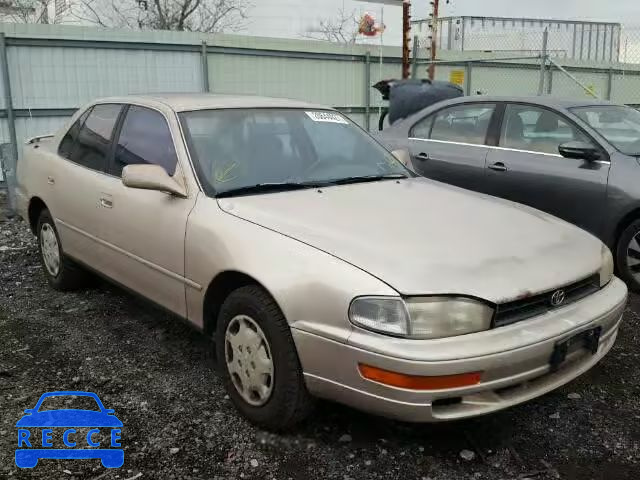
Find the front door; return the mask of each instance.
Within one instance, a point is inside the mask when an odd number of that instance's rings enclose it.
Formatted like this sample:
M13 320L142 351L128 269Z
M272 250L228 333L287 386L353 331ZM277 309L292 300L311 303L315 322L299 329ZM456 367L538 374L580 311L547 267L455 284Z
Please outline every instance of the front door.
M409 145L413 165L417 172L426 177L476 191L484 191L485 162L488 150L486 140L491 120L496 108L496 104L478 103L471 103L449 107L434 113L418 122L411 130L409 136Z
M601 234L606 204L606 191L610 164L606 152L602 151L602 160L590 161L562 157L558 152L559 145L572 140L596 143L568 119L550 110L536 106L523 104L508 104L505 111L498 148L491 148L487 157L487 179L488 193L528 205L552 214L583 228L597 236Z
M121 180L122 171L125 166L139 164L155 164L164 167L167 173L183 183L182 175L169 125L165 117L161 112L141 106L130 105L116 137L114 153L109 166L110 183L103 193L109 203L104 216L106 235L108 264L105 273L114 280L186 319L184 251L184 243L187 219L197 199L194 191L189 198L180 198L158 191L135 189L124 186Z

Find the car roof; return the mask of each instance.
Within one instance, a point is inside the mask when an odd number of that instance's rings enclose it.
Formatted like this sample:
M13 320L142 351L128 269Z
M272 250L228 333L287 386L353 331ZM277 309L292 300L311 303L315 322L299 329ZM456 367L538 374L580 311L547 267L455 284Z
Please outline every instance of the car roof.
M478 95L474 96L468 96L458 97L445 102L451 104L474 102L521 102L535 104L556 108L568 108L584 106L592 106L617 105L608 101L588 98L582 99L575 99L559 98L551 96L503 96ZM445 104L443 101L440 105Z
M235 109L258 108L282 108L328 110L335 110L330 107L292 99L246 95L228 95L205 93L154 93L156 94L132 95L99 99L97 103L117 102L122 103L162 104L169 107L176 112L211 109Z
M87 396L97 398L97 396L95 393L82 391L57 391L55 392L48 392L43 394L40 398L45 398L53 396Z

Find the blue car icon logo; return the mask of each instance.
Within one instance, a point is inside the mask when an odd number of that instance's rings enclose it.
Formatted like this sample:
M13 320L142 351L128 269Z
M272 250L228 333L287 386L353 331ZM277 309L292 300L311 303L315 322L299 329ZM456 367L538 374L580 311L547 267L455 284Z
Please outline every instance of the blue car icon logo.
M41 396L34 408L25 410L25 415L15 424L18 429L18 447L15 452L15 463L20 468L34 468L40 459L100 459L105 468L120 468L124 462L124 451L120 443L122 422L114 415L115 411L111 409L106 409L96 394L88 392L74 391L47 392ZM51 400L71 402L76 399L86 400L94 409L60 408L47 410L42 404ZM54 445L54 428L58 436L62 433L60 445ZM111 448L104 448L106 443Z

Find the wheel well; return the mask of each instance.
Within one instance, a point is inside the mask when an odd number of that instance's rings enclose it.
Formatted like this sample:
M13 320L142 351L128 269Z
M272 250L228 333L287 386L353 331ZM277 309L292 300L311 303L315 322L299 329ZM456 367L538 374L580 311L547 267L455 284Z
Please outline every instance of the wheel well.
M47 208L45 203L38 197L33 197L30 201L28 209L28 219L31 230L34 235L36 236L37 224L40 214L43 210Z
M616 251L618 242L623 232L631 223L640 218L640 207L639 207L626 214L618 223L615 232L615 234L612 240L613 244L612 247L612 251Z
M249 275L235 271L226 271L219 274L212 280L207 289L204 300L203 316L204 328L204 332L210 336L214 334L217 324L218 316L221 306L230 293L241 287L249 285L257 285L264 288L259 282Z

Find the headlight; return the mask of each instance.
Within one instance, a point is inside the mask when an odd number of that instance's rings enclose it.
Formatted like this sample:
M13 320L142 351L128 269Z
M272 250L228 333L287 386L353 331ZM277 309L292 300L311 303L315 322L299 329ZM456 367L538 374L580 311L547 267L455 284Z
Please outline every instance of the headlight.
M448 337L489 330L494 311L490 306L472 299L461 297L429 297L411 298L404 301L400 298L382 297L361 297L355 299L351 304L349 311L349 317L352 323L367 329L382 333L414 339L430 339Z
M614 272L614 267L613 258L611 253L609 249L606 245L602 245L601 256L601 267L599 272L600 282L600 287L603 287L609 283L613 276Z

